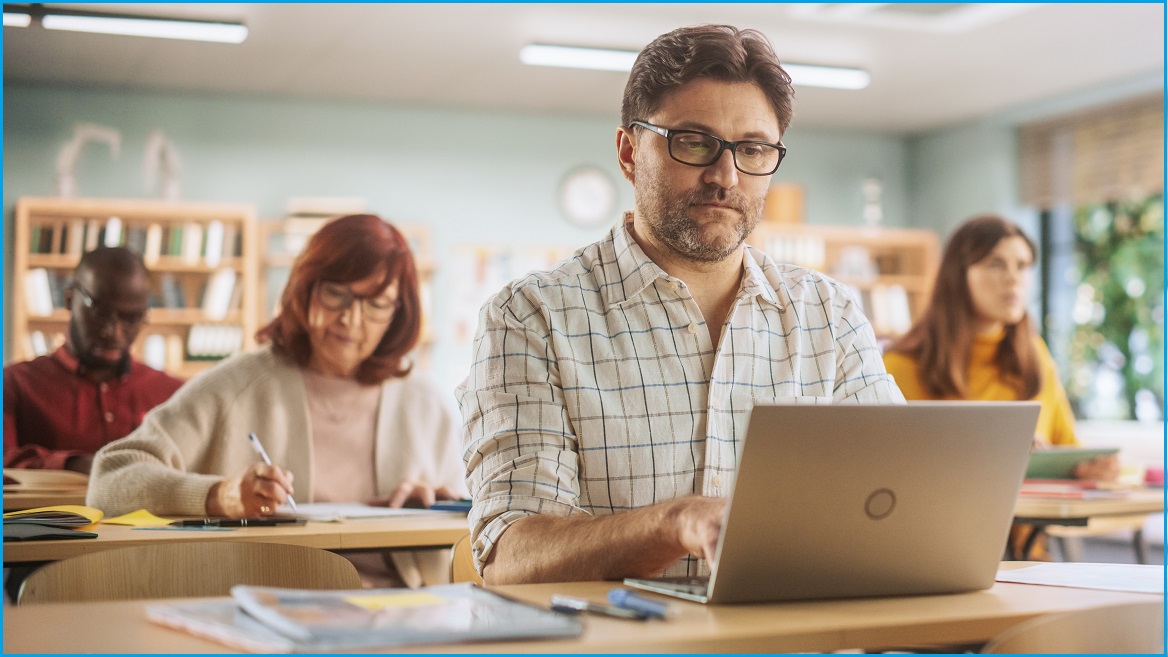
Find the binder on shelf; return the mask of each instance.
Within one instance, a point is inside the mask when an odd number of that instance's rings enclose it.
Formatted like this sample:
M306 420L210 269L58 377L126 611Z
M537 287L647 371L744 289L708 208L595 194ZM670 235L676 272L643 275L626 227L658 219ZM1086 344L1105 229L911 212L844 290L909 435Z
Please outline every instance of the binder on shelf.
M235 222L229 222L224 226L223 233L221 255L223 260L225 260L241 255L241 251L238 247L237 241L241 236L239 229Z
M99 239L102 229L99 219L89 218L86 222L85 240L83 249L85 253L96 249L100 243Z
M83 252L86 227L84 219L73 219L69 221L67 235L66 254L73 258L80 258Z

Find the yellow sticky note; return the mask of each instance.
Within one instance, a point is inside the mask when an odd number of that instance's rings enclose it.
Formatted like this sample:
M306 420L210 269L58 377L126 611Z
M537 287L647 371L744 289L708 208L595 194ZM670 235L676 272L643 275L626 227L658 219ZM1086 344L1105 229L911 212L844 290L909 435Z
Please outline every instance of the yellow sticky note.
M409 607L424 606L447 603L445 599L429 593L416 592L412 593L353 596L345 598L346 602L363 608L370 611L375 611L389 607Z
M124 525L135 527L152 527L165 526L169 524L172 520L159 517L144 509L142 509L116 517L103 520L103 524Z

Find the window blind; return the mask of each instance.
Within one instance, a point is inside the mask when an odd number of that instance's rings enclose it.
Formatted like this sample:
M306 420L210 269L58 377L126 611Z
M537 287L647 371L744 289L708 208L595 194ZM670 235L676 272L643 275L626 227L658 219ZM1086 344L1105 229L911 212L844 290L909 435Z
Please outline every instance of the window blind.
M1164 103L1162 95L1153 95L1057 118L1024 125L1019 128L1020 190L1023 204L1047 210L1067 203L1073 206L1142 197L1163 192L1164 170Z

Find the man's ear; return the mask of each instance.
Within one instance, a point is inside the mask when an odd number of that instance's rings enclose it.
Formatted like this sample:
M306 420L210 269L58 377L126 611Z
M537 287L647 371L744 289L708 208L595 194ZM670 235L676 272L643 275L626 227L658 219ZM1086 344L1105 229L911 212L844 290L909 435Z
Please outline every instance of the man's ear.
M631 183L635 183L635 161L636 145L635 136L632 128L619 127L617 131L617 146L618 164L624 177Z

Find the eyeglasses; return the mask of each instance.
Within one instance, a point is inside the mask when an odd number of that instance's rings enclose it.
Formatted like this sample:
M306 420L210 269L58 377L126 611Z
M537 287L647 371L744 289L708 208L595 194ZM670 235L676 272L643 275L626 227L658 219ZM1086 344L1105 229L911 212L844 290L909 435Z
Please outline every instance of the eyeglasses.
M371 321L381 323L388 322L392 317L400 304L399 299L388 299L383 296L371 297L363 297L354 294L345 286L329 282L321 282L315 287L316 296L321 305L332 311L346 311L355 301L360 299L363 317Z
M92 294L86 290L74 280L70 287L80 295L82 304L88 311L88 319L100 326L108 326L115 322L120 323L125 330L130 331L138 328L145 321L146 315L145 311L127 313L114 310L104 306L95 300Z
M690 166L705 167L714 164L726 150L732 151L735 167L742 173L759 176L771 175L776 171L786 154L786 147L781 144L758 141L727 141L701 131L667 129L641 121L633 121L630 126L640 126L652 131L668 139L669 155L676 161Z

